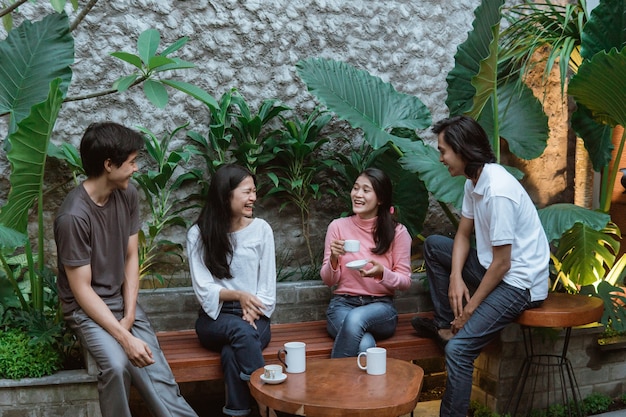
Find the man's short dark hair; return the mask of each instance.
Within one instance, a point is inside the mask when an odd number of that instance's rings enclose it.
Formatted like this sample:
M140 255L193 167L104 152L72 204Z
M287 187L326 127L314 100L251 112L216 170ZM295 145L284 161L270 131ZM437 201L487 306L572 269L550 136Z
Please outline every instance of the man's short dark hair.
M84 170L88 177L98 177L104 172L104 162L109 159L117 167L121 166L128 158L130 154L141 149L144 144L143 138L138 132L134 130L113 122L102 122L98 123L93 123L88 126L81 140L80 149L81 158Z

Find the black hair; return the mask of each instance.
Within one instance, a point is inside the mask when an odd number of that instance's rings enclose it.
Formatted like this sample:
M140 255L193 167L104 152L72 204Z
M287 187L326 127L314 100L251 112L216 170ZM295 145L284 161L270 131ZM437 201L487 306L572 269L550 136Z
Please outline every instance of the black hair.
M371 249L372 253L379 255L386 253L389 249L394 239L397 222L394 218L391 212L393 191L392 190L392 182L385 172L377 168L367 168L358 175L365 175L370 181L379 203L377 213L377 218L375 227L373 231L375 247Z
M84 133L80 145L80 152L83 168L88 177L98 177L104 172L104 162L110 159L113 165L120 167L128 158L130 154L141 149L144 145L144 140L140 133L134 130L113 122L91 123Z
M233 215L231 208L231 201L232 193L246 177L250 177L254 180L254 175L246 168L233 164L228 164L220 167L212 176L205 204L198 217L197 224L200 230L205 264L215 278L232 278L230 263L233 253L233 245L229 234Z
M492 163L496 162L496 158L491 147L489 139L485 131L475 120L470 117L461 115L441 120L432 127L432 131L437 134L443 133L443 138L447 144L451 147L452 151L461 156L466 164L465 171L465 175L471 179L477 179L478 171L487 163Z

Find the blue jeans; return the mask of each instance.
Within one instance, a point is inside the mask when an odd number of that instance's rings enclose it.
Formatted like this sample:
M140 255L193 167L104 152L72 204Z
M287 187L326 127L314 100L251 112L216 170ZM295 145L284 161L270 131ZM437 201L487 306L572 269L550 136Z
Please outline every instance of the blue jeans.
M493 340L501 330L516 319L525 309L538 306L541 302L531 303L529 290L517 288L502 282L484 299L463 327L447 344L445 350L447 374L446 388L441 404L440 417L465 417L468 411L472 387L473 364L483 348ZM427 238L424 244L424 256L430 290L435 312L435 324L440 328L448 328L455 317L449 304L448 293L452 254L453 240L447 237L434 235ZM463 278L471 294L478 287L486 271L480 264L475 250L471 249L462 272Z
M267 346L271 339L270 320L264 315L255 322L257 330L242 318L242 310L238 302L224 302L220 313L216 320L211 319L201 308L196 323L196 332L201 343L207 349L221 353L221 361L226 389L226 400L223 412L230 416L244 416L249 415L251 398L247 383L253 371L265 365L262 353L263 348Z
M335 338L331 358L354 357L368 348L376 345L375 340L389 338L394 334L397 323L397 312L391 296L380 297L364 296L354 296L335 294L331 300L327 312L327 330L331 337Z

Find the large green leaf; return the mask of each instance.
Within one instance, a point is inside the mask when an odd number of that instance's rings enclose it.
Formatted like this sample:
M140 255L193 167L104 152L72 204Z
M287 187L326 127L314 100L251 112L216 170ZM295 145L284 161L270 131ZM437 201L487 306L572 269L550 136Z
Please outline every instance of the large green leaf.
M603 0L592 10L589 21L584 25L581 37L581 55L585 60L590 59L597 53L602 51L608 52L613 48L620 50L626 45L626 2L623 0Z
M9 135L10 149L7 153L7 158L11 164L10 189L6 204L0 211L0 223L23 233L27 233L28 213L38 196L43 185L46 157L51 134L59 111L62 104L64 95L60 87L62 81L58 77L50 84L49 95L47 100L32 107L31 114L19 123L15 132Z
M604 278L606 270L613 266L620 244L611 234L604 231L599 231L578 222L561 237L555 256L561 261L561 271L577 286L591 285L600 281Z
M499 135L507 141L510 151L519 158L530 160L538 157L545 151L549 134L548 119L544 112L541 104L527 85L517 85L511 81L500 85L497 90L498 104ZM489 105L485 107L478 121L493 141L494 126L493 107L490 100Z
M411 141L405 139L400 141L395 139L394 143L403 151L403 156L399 161L403 168L411 172L418 173L419 177L424 183L426 187L433 195L436 200L444 203L451 204L459 210L462 204L464 185L466 178L462 176L452 177L445 166L439 160L440 155L438 151L431 146L425 144L421 141Z
M388 132L395 127L403 127L413 129L425 129L430 125L431 121L430 113L426 106L416 97L397 92L391 84L383 82L380 78L373 76L366 71L357 69L347 63L317 58L313 58L297 62L297 71L311 93L317 97L321 103L336 114L339 118L347 121L352 127L362 129L366 139L375 150L396 137Z
M594 121L591 113L583 104L578 104L577 108L572 115L571 120L571 124L577 135L581 138L588 153L594 170L599 173L609 164L612 158L612 152L614 148L612 141L612 127Z
M496 73L495 60L498 56L493 53L494 47L494 27L498 26L501 19L500 10L505 0L482 1L484 2L474 11L475 18L473 24L473 30L469 32L467 40L459 46L455 55L455 66L448 74L446 79L448 84L446 104L451 115L459 115L467 112L472 108L476 109L484 107L478 102L474 103L474 99L481 98L483 106L488 96L488 90L494 88L494 77ZM490 75L489 71L494 71Z
M70 65L74 62L74 42L68 28L68 19L66 15L53 13L36 22L26 21L9 33L5 41L0 42L0 107L0 113L11 113L11 118L8 133L14 132L18 123L30 113L32 106L45 100L48 94L50 83L53 79L58 78L62 80L60 87L63 97L66 93L72 76Z
M581 223L594 230L599 231L606 227L610 219L610 215L602 212L590 210L573 204L565 203L557 203L538 210L539 216L548 240L551 242L557 241L564 233L570 229L577 223Z
M26 235L17 231L13 229L0 224L0 250L7 248L15 248L23 246L25 244L27 237Z
M392 200L399 221L406 226L410 234L414 237L421 233L428 210L428 192L424 184L415 173L405 170L398 162L398 153L390 148L376 159L373 165L385 171L392 181L394 185Z
M589 60L585 60L577 73L570 82L568 91L571 96L588 108L592 112L594 119L612 126L618 125L626 126L626 100L622 97L626 89L626 47L619 52L615 48L607 53L603 51L596 54Z

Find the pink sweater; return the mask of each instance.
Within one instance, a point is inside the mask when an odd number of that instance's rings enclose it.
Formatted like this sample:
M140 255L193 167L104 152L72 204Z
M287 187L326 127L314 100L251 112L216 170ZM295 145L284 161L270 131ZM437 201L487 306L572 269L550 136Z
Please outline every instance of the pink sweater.
M388 251L382 255L375 255L371 251L375 246L371 229L375 226L376 218L364 220L353 214L352 216L333 220L328 227L325 242L323 263L320 273L322 279L327 286L335 286L334 294L366 295L379 296L394 295L395 290L407 290L411 284L410 256L411 244L411 238L405 226L400 224L396 228L395 237ZM370 259L381 263L384 267L383 279L379 281L370 277L361 277L359 271L348 269L345 265L349 262L360 259ZM353 239L361 241L360 251L355 253L348 252L340 257L337 269L332 269L330 258L330 245L333 240L346 240ZM372 265L367 265L364 269L369 269Z

